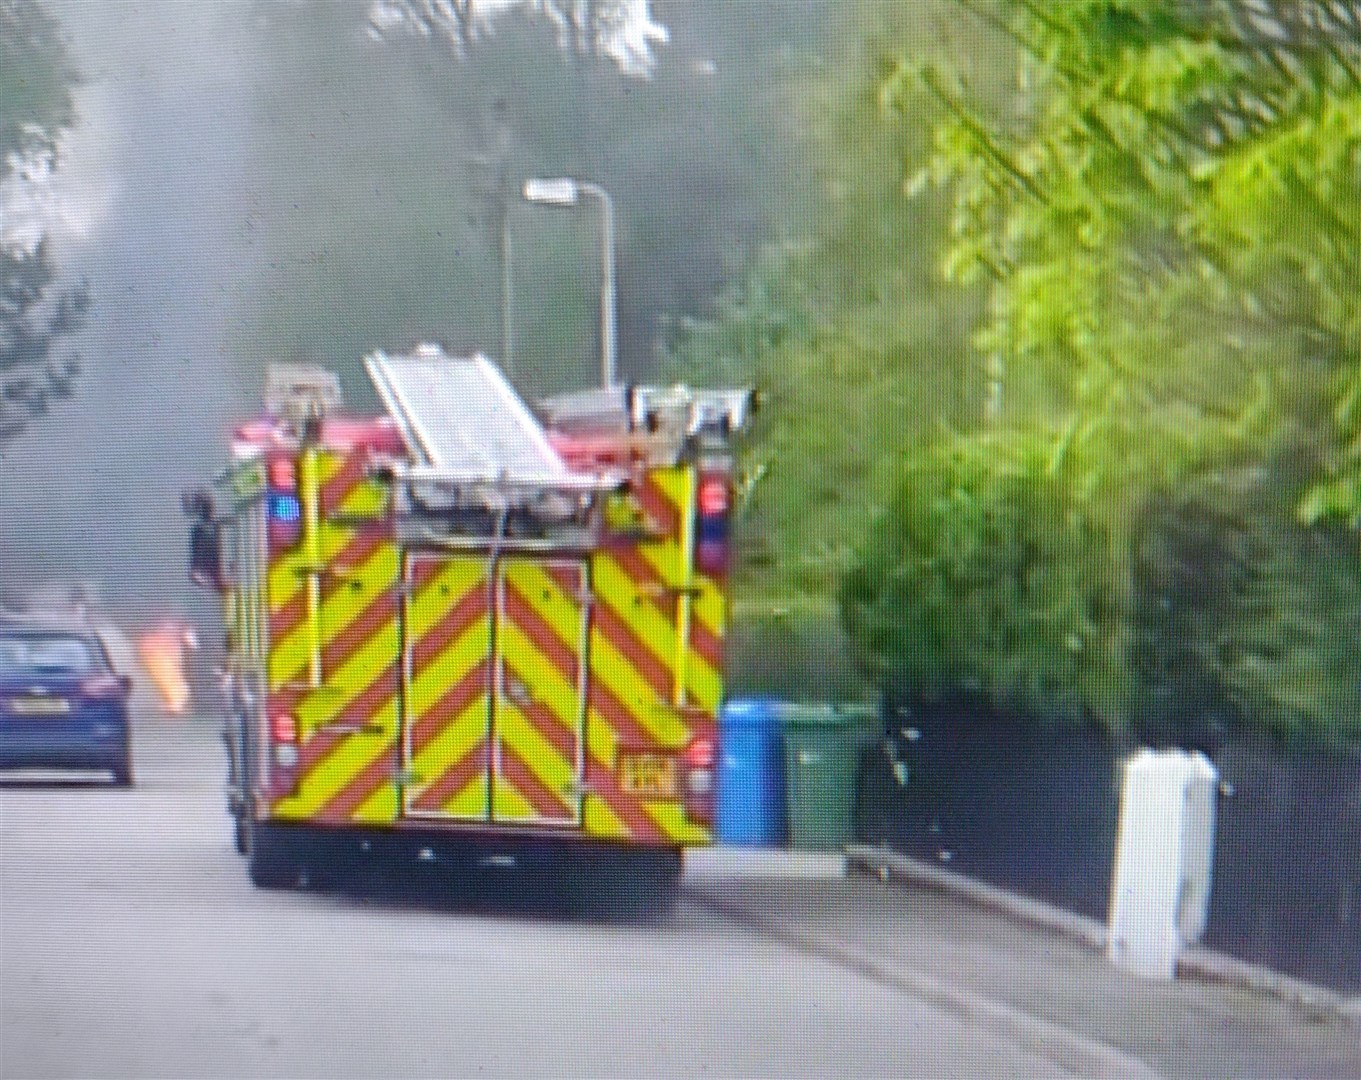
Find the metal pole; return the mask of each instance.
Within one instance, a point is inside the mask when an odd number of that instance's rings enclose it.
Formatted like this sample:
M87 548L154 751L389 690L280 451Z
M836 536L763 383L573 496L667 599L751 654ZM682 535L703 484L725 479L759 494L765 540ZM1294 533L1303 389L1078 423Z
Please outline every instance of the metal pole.
M513 356L513 333L512 310L513 297L512 252L508 208L503 206L501 235L502 289L502 361L507 377L513 379L514 375Z
M617 365L616 350L616 292L614 254L614 215L612 199L600 185L589 183L578 184L581 191L598 197L601 201L603 216L602 242L601 328L602 346L602 386L608 390L616 384Z

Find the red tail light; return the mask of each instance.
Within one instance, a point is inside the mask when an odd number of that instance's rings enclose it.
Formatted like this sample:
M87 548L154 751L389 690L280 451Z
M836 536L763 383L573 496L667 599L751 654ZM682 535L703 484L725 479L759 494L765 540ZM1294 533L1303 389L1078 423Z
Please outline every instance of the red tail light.
M715 765L717 758L717 747L714 739L706 734L694 737L684 751L683 758L685 767L683 800L686 814L690 820L706 827L712 827L714 817Z
M690 769L712 769L716 760L716 747L713 739L706 736L697 736L690 742L685 751L685 760Z
M698 506L701 514L706 517L717 517L728 513L730 499L727 480L724 476L714 475L705 477L700 485L698 493Z
M272 716L271 731L274 741L280 743L296 743L298 736L297 720L293 715L286 713L280 713Z
M86 678L81 685L81 693L88 698L98 700L111 700L125 697L130 690L130 685L123 679L113 673L102 673Z
M293 459L286 457L276 457L269 463L268 472L269 486L280 491L291 492L296 488L296 474Z

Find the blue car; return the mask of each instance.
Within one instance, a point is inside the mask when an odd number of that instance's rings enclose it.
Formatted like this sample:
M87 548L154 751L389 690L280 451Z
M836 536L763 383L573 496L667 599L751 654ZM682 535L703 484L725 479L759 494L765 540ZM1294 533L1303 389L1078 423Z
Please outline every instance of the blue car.
M108 770L117 786L132 786L133 778L128 700L131 690L130 680L116 672L101 639L89 628L57 626L38 622L0 620L0 768L48 768Z

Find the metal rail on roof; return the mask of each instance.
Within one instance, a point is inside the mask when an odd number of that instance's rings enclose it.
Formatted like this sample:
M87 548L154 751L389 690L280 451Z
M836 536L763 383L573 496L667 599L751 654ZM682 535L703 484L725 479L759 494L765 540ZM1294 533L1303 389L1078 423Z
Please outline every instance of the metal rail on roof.
M522 496L544 491L585 492L609 489L617 484L612 479L573 472L554 449L538 421L497 367L484 356L451 357L436 345L422 345L408 355L394 355L378 352L365 359L365 366L392 419L396 423L415 461L398 472L409 480L435 485L492 490Z
M591 430L620 431L652 431L687 436L709 434L736 435L746 427L755 408L755 394L751 388L695 389L682 385L666 386L633 385L626 387L599 388L554 396L539 403L539 408L554 428L570 432Z

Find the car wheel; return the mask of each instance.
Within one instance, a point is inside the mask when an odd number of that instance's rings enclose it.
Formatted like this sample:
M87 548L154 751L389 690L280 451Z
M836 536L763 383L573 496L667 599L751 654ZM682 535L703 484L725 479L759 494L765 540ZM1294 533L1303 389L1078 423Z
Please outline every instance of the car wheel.
M300 885L301 868L268 829L247 818L245 829L246 835L248 874L253 885L260 889L279 890L294 889Z

